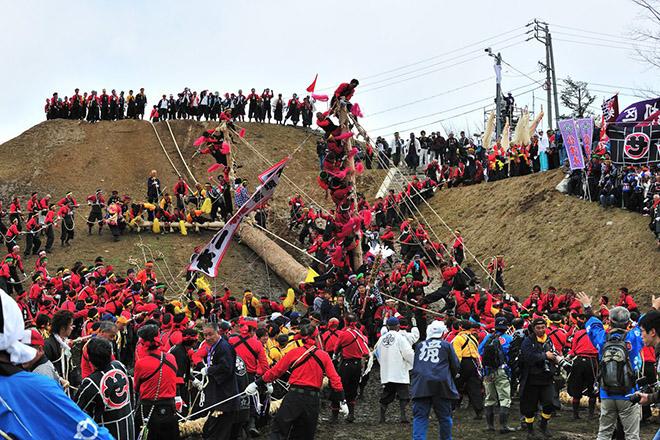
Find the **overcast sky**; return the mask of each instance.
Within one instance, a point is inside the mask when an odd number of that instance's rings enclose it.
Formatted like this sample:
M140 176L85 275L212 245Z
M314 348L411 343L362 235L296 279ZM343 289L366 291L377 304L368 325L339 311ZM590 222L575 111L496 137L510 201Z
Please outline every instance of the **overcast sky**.
M356 77L362 81L355 98L365 113L364 125L375 135L421 128L477 131L483 128L483 108L493 101L495 84L491 58L482 50L489 46L502 52L503 60L511 65L503 65L503 92L512 91L518 102L539 109L546 99L538 81L545 79L536 62L545 58L544 46L535 40L525 42L524 25L535 17L550 23L557 75L588 81L599 101L619 91L621 108L636 100L637 89L658 88L658 72L637 61L624 39L639 20L639 11L629 0L556 0L551 2L466 0L444 1L337 0L330 2L281 0L227 1L15 1L3 0L0 18L0 100L0 142L8 140L42 120L45 99L57 90L61 97L73 94L73 88L130 90L144 87L151 103L163 93L175 93L187 86L194 90L208 89L221 92L269 87L287 97L293 92L302 92L318 72L317 93L328 93L340 82Z

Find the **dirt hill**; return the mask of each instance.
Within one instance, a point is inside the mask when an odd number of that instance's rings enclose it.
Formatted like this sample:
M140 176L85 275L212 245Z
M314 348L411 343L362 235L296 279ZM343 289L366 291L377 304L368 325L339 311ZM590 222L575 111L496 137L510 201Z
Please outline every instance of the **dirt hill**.
M602 209L599 205L561 194L554 189L563 176L559 170L469 187L443 190L429 203L449 226L461 230L467 246L486 266L489 258L497 254L504 254L507 265L504 276L507 291L526 297L534 284L581 290L593 295L609 294L611 300L619 287L625 286L645 299L660 293L660 256L648 227L649 218L619 209ZM439 236L451 244L449 232L428 207L421 210ZM469 257L465 256L473 268L478 265Z
M84 205L85 197L101 187L107 194L112 190L131 195L135 201L146 198L146 179L151 169L157 169L162 183L171 189L176 181L177 175L162 149L151 125L145 121L100 122L92 125L68 120L43 121L0 147L0 196L6 201L14 194L25 197L35 190L42 194L50 193L56 200L70 190L82 206L76 218L76 238L72 247L63 249L57 243L50 259L50 266L70 265L75 261L92 262L97 255L104 255L107 261L118 266L122 271L129 267L129 257L144 262L141 248L136 245L142 242L151 248L156 256L160 250L165 257L160 269L170 278L167 268L176 276L185 265L194 247L205 244L211 237L210 231L183 237L177 234L155 236L149 233L125 235L119 243L112 242L110 234L87 236L85 221L89 210ZM246 138L266 159L260 158L254 151L237 141L233 150L237 162L236 176L248 179L250 191L255 188L258 174L303 144L301 150L294 155L284 173L298 188L284 178L271 203L273 210L271 221L276 230L285 230L288 217L287 201L291 195L302 190L321 205L330 206L316 182L318 163L316 156L317 132L300 128L245 123ZM231 247L223 262L217 283L227 283L235 292L250 287L257 291L278 293L284 286L246 246L237 245ZM198 156L191 160L195 149L191 144L205 129L214 128L217 124L192 121L172 121L170 125L183 155L196 178L203 183L207 177L207 168L215 161L209 156ZM157 122L156 129L176 168L192 183L177 153L166 124ZM360 187L368 189L367 196L373 196L383 178L383 172L367 170L360 180ZM28 268L33 264L30 258Z
M461 229L468 248L485 264L490 256L504 253L507 263L505 278L507 290L525 297L533 285L577 288L596 294L612 294L621 285L646 295L660 293L660 259L647 226L648 218L616 209L604 211L597 205L559 194L554 188L562 176L557 171L471 187L441 190L430 203L451 227ZM151 169L157 169L164 185L171 189L177 176L161 148L151 125L144 121L101 122L93 125L60 120L43 122L0 146L0 194L5 200L14 193L26 196L33 190L59 197L70 190L81 202L99 186L108 193L112 188L141 200L145 195L145 179ZM295 234L286 233L289 195L302 190L318 203L330 207L316 181L318 166L315 150L318 133L300 128L245 123L246 138L267 160L239 142L234 145L238 176L248 178L250 191L254 188L259 173L304 143L288 165L285 174L298 188L284 179L272 200L271 227L295 241ZM113 243L108 235L87 237L84 221L89 211L83 206L76 220L76 241L70 249L56 248L50 266L71 265L75 260L92 261L96 255L103 255L122 270L128 267L128 258L144 261L137 233L126 236L118 243ZM227 282L234 291L249 287L266 292L278 292L284 286L248 248L239 245L232 246L222 266L218 283ZM188 236L141 234L141 239L156 252L160 251L171 271L176 275L186 263L194 246L205 244L210 238L209 231ZM207 168L214 162L209 156L198 156L192 160L194 139L205 129L216 124L190 121L172 121L171 126L183 154L197 179L204 182ZM367 170L358 183L360 189L373 198L385 174L380 170ZM156 128L176 167L186 175L165 124L157 123ZM451 243L449 232L428 208L423 207L422 212L442 240Z

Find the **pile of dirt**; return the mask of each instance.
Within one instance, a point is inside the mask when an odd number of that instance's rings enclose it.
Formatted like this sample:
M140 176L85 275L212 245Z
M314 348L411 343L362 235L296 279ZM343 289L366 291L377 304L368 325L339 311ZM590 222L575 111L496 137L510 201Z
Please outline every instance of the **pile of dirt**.
M169 271L176 277L186 265L194 247L203 245L212 237L210 232L191 233L187 238L176 234L155 235L148 233L126 235L117 243L113 242L109 234L88 236L85 222L88 212L84 199L100 187L108 194L112 190L131 195L134 200L144 200L146 196L146 179L151 169L156 169L163 185L172 189L178 176L160 145L151 124L145 121L130 120L92 124L66 120L50 120L39 124L0 146L0 197L6 201L15 194L25 198L33 191L59 198L71 190L81 206L76 217L76 237L71 248L59 248L58 243L49 259L50 267L69 266L76 261L91 262L98 254L123 271L130 266L129 261L144 262L143 248L150 259L149 249L161 260L162 270L170 280ZM320 132L287 126L245 123L246 139L255 149L248 148L236 137L233 149L236 165L236 177L247 178L249 191L255 190L259 173L302 146L292 157L272 201L271 227L293 240L296 235L287 232L288 198L295 193L303 192L321 206L331 208L332 203L317 184L318 166L315 146ZM217 284L226 283L235 292L251 286L258 293L278 294L285 287L284 283L266 269L264 263L249 249L241 245L231 246L222 264ZM206 169L215 162L210 156L200 155L191 160L196 148L192 143L204 130L216 127L218 123L178 120L169 123L183 155L197 180L204 182L208 177ZM166 123L160 122L155 127L175 167L192 186L192 181L176 151ZM368 189L367 194L371 198L382 181L383 171L367 170L359 181L359 187ZM26 266L32 268L32 258ZM149 247L138 247L141 242Z
M636 295L641 296L640 306L645 309L651 294L660 293L660 258L648 226L649 219L638 214L615 208L605 210L597 204L559 193L555 188L564 176L560 170L467 187L440 190L429 203L449 226L461 231L467 247L486 266L490 258L498 254L504 254L507 266L504 275L506 287L510 293L526 297L535 284L586 291L590 295L608 295L612 298L619 287L626 286ZM453 237L440 220L428 207L424 206L421 211L441 238L451 245ZM473 258L466 254L466 261L474 268L479 267Z

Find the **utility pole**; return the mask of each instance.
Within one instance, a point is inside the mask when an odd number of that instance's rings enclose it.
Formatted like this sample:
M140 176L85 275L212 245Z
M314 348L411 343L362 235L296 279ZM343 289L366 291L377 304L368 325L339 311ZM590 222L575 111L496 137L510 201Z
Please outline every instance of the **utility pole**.
M555 111L555 115L556 121L560 120L559 119L559 110L557 92L556 72L554 60L552 42L551 35L549 31L548 25L546 23L546 34L547 44L549 49L550 59L550 66L552 74L552 84L554 99ZM554 127L554 128L558 128L558 121Z
M502 60L501 53L493 54L491 48L486 48L484 52L487 52L489 56L493 57L495 60L494 68L496 76L496 96L495 100L496 104L496 122L495 126L496 132L496 140L500 137L502 130L502 124L501 115L502 103L501 80L501 64Z
M534 27L527 32L533 32L533 36L529 37L527 40L535 39L545 45L546 56L545 63L539 61L539 65L546 71L546 79L545 86L547 97L547 128L552 129L556 126L556 122L553 122L553 108L555 117L557 121L559 117L559 110L557 94L556 75L552 46L551 36L548 23L535 19L526 25Z

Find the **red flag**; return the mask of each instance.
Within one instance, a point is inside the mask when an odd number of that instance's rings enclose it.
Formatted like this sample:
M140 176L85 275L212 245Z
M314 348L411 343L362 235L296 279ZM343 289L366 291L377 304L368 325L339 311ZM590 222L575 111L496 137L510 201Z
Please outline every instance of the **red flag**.
M311 93L314 92L318 76L318 74L316 74L315 78L311 84L307 87L306 91Z

